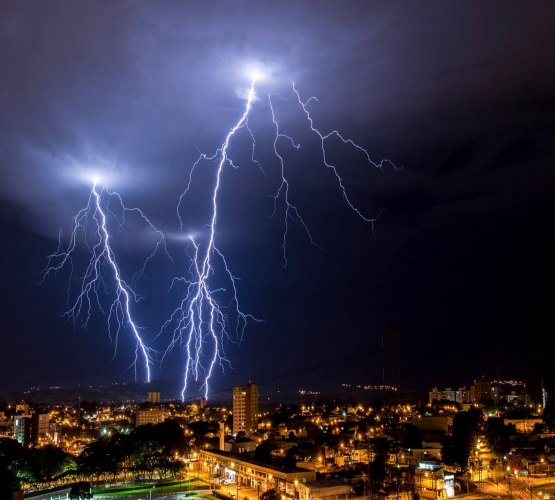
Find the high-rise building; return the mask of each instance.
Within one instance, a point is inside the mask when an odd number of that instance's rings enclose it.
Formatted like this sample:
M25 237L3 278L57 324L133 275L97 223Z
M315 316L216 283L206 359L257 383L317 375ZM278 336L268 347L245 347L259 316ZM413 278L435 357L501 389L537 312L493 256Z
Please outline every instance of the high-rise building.
M432 404L433 401L444 401L460 403L468 402L470 397L469 390L465 387L460 387L457 389L447 388L443 390L439 390L436 386L429 393L429 404Z
M33 413L31 420L31 441L33 444L37 444L41 438L46 437L49 431L49 413Z
M498 383L493 383L482 376L479 380L474 380L474 384L470 386L470 398L471 402L475 402L490 401L495 404L498 404L499 400L499 387Z
M148 402L152 404L159 404L160 402L160 391L153 390L155 391L149 391L148 394Z
M30 415L19 415L14 417L14 437L22 446L27 447L31 445L31 430L32 424Z
M34 413L31 415L16 415L14 418L14 437L19 443L25 447L38 444L40 438L45 438L49 431L49 417L48 413Z
M233 387L233 432L237 433L242 431L248 434L252 432L256 429L259 403L259 393L257 384L250 384L243 386L237 386Z

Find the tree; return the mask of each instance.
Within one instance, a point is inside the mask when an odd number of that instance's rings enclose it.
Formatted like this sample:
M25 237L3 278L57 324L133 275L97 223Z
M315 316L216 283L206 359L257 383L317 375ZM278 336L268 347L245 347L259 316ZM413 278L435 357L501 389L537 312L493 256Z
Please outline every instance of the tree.
M275 427L279 426L279 424L289 424L294 416L300 414L300 408L295 405L280 405L276 412L270 417L272 422L272 426Z
M550 398L547 402L546 406L543 413L543 420L546 425L550 428L555 427L555 398Z
M510 437L511 433L509 427L505 426L503 418L491 417L486 421L484 430L486 440L492 451L498 458L506 454L510 451Z
M301 460L314 460L318 454L319 449L313 442L307 441L302 441L297 446L297 450L300 456Z
M116 434L109 438L100 439L88 445L79 457L79 463L81 472L97 479L104 473L115 478L119 473L129 471L145 475L151 479L157 472L161 479L169 474L174 475L183 468L183 462L176 457L183 454L187 447L182 428L177 422L168 420L163 423L155 425L149 424L137 427L130 435Z
M107 474L115 477L122 472L131 452L130 441L129 437L124 435L116 434L109 438L103 438L91 443L84 449L79 458L79 462L80 470L85 474L98 478L103 474Z
M160 478L165 477L171 471L178 470L176 456L184 451L186 446L184 436L180 426L175 422L168 420L160 424L155 425L149 424L136 428L130 435L131 446L130 461L132 466L135 471L145 474L151 479L157 471Z
M281 496L277 490L275 489L270 489L265 492L260 496L260 500L281 500Z
M188 424L188 429L193 432L193 434L197 437L204 437L210 430L210 426L209 422L198 420L200 421L195 421Z
M253 458L257 461L264 463L270 463L272 460L271 451L277 449L276 445L273 441L265 440L257 446L254 452L254 456Z
M0 438L0 498L11 498L13 491L21 489L21 479L20 475L23 471L24 461L24 449L16 440L8 438Z
M283 457L281 461L281 465L287 470L295 470L296 466L298 451L296 446L293 446L287 450L285 457Z
M471 451L474 444L479 434L481 425L483 420L483 416L481 410L471 410L459 412L454 416L452 435L447 436L443 439L442 458L446 465L451 465L458 466L464 471L466 471Z
M60 478L72 471L76 470L76 464L75 460L72 456L56 446L50 445L29 450L27 454L28 469L31 475L30 480L40 482L49 482Z
M403 448L422 448L422 442L420 430L417 426L409 423L404 423L401 438L401 443L400 443Z
M382 488L384 480L386 476L386 459L384 454L377 454L375 458L369 467L370 490L375 491Z
M294 432L292 431L291 430L288 434L288 436L286 439L286 441L294 443L297 443L297 438Z
M90 482L85 482L81 481L72 485L69 496L70 500L85 500L92 499L93 497L91 486Z
M535 423L532 432L532 434L541 434L545 432L545 424L541 423Z

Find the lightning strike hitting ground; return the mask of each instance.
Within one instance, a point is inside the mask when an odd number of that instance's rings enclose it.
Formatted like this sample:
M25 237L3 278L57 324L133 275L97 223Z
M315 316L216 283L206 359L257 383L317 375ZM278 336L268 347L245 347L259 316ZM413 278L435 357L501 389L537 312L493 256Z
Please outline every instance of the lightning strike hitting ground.
M249 126L247 118L255 96L254 92L255 80L252 80L244 112L241 117L228 133L223 143L211 157L202 153L192 167L187 187L180 198L177 211L182 225L179 209L182 200L190 188L194 171L201 160L218 160L215 184L212 193L212 213L209 228L208 240L203 251L193 237L188 237L194 249L190 271L193 277L190 281L183 278L174 279L187 283L187 291L184 298L160 331L174 325L173 334L168 350L178 343L185 344L186 359L181 397L184 399L191 378L198 382L202 377L205 398L208 396L210 378L217 362L223 367L226 361L223 342L225 338L232 341L240 341L249 319L258 321L253 315L243 313L240 309L237 296L236 279L231 272L224 256L216 246L216 230L218 219L218 193L220 188L222 171L226 163L236 168L232 161L228 156L228 148L231 139L239 129ZM228 291L220 287L213 287L209 280L215 271L215 265L219 262L231 290L229 303L224 305L218 296ZM230 336L229 317L225 310L232 306L235 314L235 334ZM252 132L248 129L253 138Z
M164 236L138 208L125 208L120 195L105 188L98 190L95 182L90 193L86 207L80 210L73 219L73 227L68 245L64 249L60 238L58 250L49 256L47 265L43 273L42 282L51 274L55 273L67 265L70 269L70 284L68 288L68 310L63 314L76 324L87 325L95 305L107 318L107 326L110 337L114 343L116 354L120 330L127 329L131 332L136 345L133 365L137 379L137 362L142 358L146 381L150 383L152 362L151 351L141 336L139 327L134 320L131 310L132 303L138 301L141 297L122 277L111 242L111 238L108 228L108 217L113 217L118 224L120 231L124 232L126 214L137 213L150 230L154 231L156 239L154 249L146 259L143 266L135 275L135 281L144 273L147 265L161 247L170 259L166 246ZM79 250L78 245L82 237L90 256L86 269L80 279L80 287L75 298L71 300L71 279L74 270L73 259ZM103 305L104 301L100 293L109 294L108 309ZM114 284L110 289L107 284L109 278ZM116 207L111 206L112 199L118 203ZM119 218L115 212L115 208L120 212Z
M246 128L252 142L251 160L264 172L261 165L255 158L255 137L247 121L255 100L255 85L258 78L252 78L243 114L227 134L224 141L212 156L201 152L191 169L187 185L179 199L177 213L183 229L183 222L180 211L181 203L191 188L194 172L202 161L217 162L216 174L211 201L211 215L206 243L202 243L189 236L188 240L193 249L192 262L189 270L191 278L176 277L171 286L180 281L186 284L186 291L179 305L162 327L160 334L171 328L172 336L166 353L178 344L185 346L186 356L183 380L182 399L184 399L191 381L200 382L206 398L209 392L209 380L217 363L224 370L229 364L224 351L225 340L240 341L249 320L260 321L253 316L242 312L239 304L235 277L230 270L223 253L218 249L216 242L218 218L218 196L221 186L221 175L226 164L234 168L238 167L229 156L228 149L231 141L241 129ZM298 222L304 229L312 243L316 245L306 224L295 204L290 199L289 189L290 185L285 173L285 160L278 148L279 143L285 143L298 150L301 146L290 136L282 133L277 119L272 96L268 96L268 103L275 131L273 150L280 166L281 181L274 195L274 215L277 210L277 203L280 199L284 201L283 266L287 265L286 247L290 220ZM293 82L292 91L308 121L311 130L320 137L323 164L333 171L343 197L350 208L364 221L373 225L379 216L370 217L362 213L349 198L343 180L336 167L327 160L326 141L333 137L361 152L372 167L381 168L387 163L396 168L390 160L383 160L376 164L365 149L350 139L346 139L336 129L324 135L315 127L308 109L309 102L318 100L313 97L303 102ZM221 272L218 282L227 281L227 289L211 283L219 268ZM234 329L229 315L228 310L233 314ZM222 298L228 299L226 304Z

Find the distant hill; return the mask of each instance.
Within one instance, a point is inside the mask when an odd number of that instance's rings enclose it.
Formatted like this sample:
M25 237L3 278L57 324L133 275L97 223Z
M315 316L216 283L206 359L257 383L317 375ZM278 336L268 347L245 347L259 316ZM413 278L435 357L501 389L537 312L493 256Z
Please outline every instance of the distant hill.
M34 403L44 402L49 404L60 403L75 404L80 399L84 401L93 401L105 403L133 402L138 403L146 401L148 391L155 390L160 391L162 400L174 400L179 398L179 390L175 383L170 381L156 381L149 384L143 383L117 383L106 385L77 385L71 386L35 387L23 390L0 390L0 401L11 402L22 400Z

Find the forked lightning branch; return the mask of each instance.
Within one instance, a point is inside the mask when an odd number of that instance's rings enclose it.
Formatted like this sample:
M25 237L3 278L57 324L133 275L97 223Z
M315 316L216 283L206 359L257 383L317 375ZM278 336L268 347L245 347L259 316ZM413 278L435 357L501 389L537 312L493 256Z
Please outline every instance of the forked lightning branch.
M287 241L290 223L298 223L315 245L310 230L291 195L285 156L286 149L298 150L301 146L292 136L283 132L278 117L277 99L272 94L263 99L257 97L256 90L264 75L258 72L252 74L243 109L236 122L228 129L220 146L211 154L200 154L190 171L185 188L178 201L177 214L182 229L186 215L182 209L182 202L195 187L195 172L204 164L215 169L214 181L210 193L208 221L203 238L185 235L190 261L183 273L175 277L170 288L182 282L186 289L171 315L162 325L155 338L165 340L165 355L178 346L184 353L181 399L187 399L193 381L200 386L204 397L208 397L210 390L210 380L217 366L223 371L231 366L225 354L225 347L231 342L240 342L250 321L261 321L252 315L243 311L239 303L237 279L218 243L220 193L225 189L222 173L228 167L238 168L230 154L230 144L246 137L252 149L252 161L260 165L255 158L255 135L249 124L249 118L255 111L266 112L274 131L272 145L280 170L280 181L277 189L273 194L275 215L279 206L283 206L283 235L282 240L283 266L287 266ZM151 343L147 341L133 318L133 309L138 306L139 296L122 275L112 248L107 219L116 215L111 211L106 211L103 205L109 197L116 197L124 214L126 210L120 196L104 187L99 190L95 181L87 205L74 218L74 228L68 245L51 255L45 273L45 277L67 265L71 266L78 244L78 234L85 234L90 257L89 263L80 281L81 286L66 313L71 319L87 323L95 306L106 315L108 331L117 339L122 330L128 332L135 345L135 367L140 359L144 368L145 380L150 381L153 362ZM290 88L290 98L296 102L309 130L317 137L320 145L320 162L336 180L338 188L345 202L355 215L372 227L377 218L363 212L352 200L337 167L329 158L328 149L330 141L335 140L354 149L369 166L379 169L388 164L395 168L390 160L373 161L367 150L335 129L323 131L316 126L309 107L318 101L314 96L304 100L293 82ZM155 247L144 264L142 271L160 248L167 253L164 236L143 213L139 212L145 221L158 237ZM107 306L99 294L99 287L108 281L113 284L113 295Z

